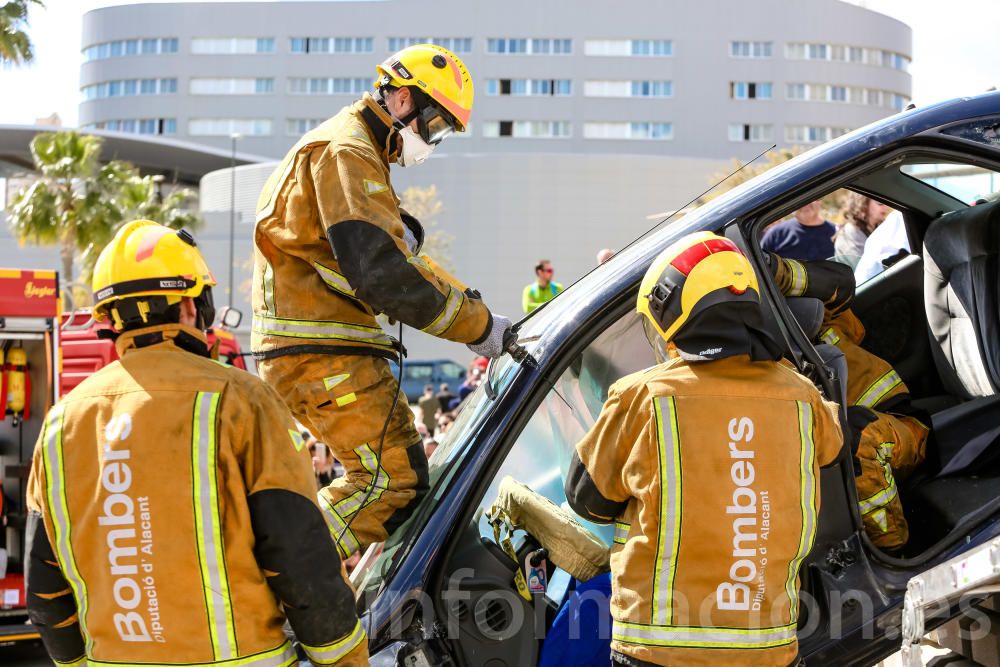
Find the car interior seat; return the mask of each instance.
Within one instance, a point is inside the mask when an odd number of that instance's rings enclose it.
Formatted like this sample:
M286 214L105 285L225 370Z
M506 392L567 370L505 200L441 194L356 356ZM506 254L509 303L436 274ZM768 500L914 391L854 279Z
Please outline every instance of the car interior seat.
M997 459L1000 436L996 414L1000 407L1000 274L1000 201L970 207L942 215L928 227L923 246L925 303L933 357L944 387L963 402L953 407L933 413L931 418L939 475L952 475Z
M945 387L949 392L962 399L994 395L1000 387L1000 272L998 268L998 251L1000 244L1000 201L946 213L930 224L923 240L925 305L935 363Z

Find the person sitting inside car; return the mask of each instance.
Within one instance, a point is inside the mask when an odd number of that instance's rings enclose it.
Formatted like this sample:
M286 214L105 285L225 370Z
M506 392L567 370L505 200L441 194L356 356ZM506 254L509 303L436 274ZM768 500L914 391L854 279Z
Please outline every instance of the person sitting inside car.
M612 662L621 665L797 665L798 569L815 539L819 498L819 467L833 461L843 445L836 404L824 400L814 385L781 360L781 350L764 330L757 279L751 264L733 242L706 231L686 236L663 251L648 270L638 292L637 307L654 350L669 347L671 359L613 383L597 422L577 445L564 486L569 505L581 516L594 522L616 525L611 561Z
M861 514L866 532L875 546L888 551L899 550L909 540L908 528L895 480L909 474L924 460L929 428L915 416L908 389L891 364L860 347L865 335L864 327L850 308L855 292L855 276L850 266L833 261L802 262L770 254L769 262L777 284L784 295L815 297L824 301L825 311L817 342L835 345L843 352L847 366L846 391L846 414L854 435L856 483Z

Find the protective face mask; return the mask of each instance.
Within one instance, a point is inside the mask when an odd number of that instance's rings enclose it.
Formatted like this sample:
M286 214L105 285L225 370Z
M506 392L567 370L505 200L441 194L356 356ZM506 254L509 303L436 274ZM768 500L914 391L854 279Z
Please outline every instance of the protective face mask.
M397 162L401 167L407 167L421 164L429 157L436 146L427 143L411 128L408 126L398 130L400 136L403 143L402 149Z

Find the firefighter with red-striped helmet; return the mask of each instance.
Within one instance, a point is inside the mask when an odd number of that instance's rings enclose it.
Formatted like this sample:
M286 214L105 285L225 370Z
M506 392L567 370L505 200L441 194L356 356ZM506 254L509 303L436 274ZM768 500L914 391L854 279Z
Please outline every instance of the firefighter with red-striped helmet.
M646 273L637 297L637 310L655 347L668 346L670 360L615 382L594 426L577 445L564 487L571 508L590 521L616 524L612 555L612 657L616 665L788 665L797 663L798 569L815 539L819 500L818 467L834 460L843 443L835 405L823 399L813 384L779 359L780 351L763 330L758 283L752 265L732 241L705 231L683 237L661 253Z

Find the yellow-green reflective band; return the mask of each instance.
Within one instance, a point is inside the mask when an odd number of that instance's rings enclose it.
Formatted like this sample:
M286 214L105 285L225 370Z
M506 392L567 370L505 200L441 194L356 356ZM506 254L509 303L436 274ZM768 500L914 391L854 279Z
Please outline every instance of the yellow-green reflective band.
M94 643L87 629L88 594L86 585L78 570L72 546L71 520L67 492L62 438L64 406L58 405L50 410L47 416L42 437L43 447L43 464L46 480L48 507L52 521L55 540L55 553L61 570L71 587L77 606L80 629L85 641L86 653L90 654Z
M790 620L795 623L798 612L798 594L796 583L800 564L811 549L815 538L816 520L816 481L814 473L815 455L815 445L813 435L813 417L811 405L807 402L797 401L797 408L800 443L800 506L802 526L797 554L789 563L785 588L790 607Z
M183 663L183 667L285 667L297 664L297 655L288 641L275 649L249 656L227 660L223 660L207 663ZM136 663L106 662L90 659L85 663L89 667L177 667L177 663Z
M668 625L672 620L672 597L680 537L681 509L681 488L680 445L675 401L673 397L654 399L654 411L657 427L661 503L657 552L653 582L652 621L659 625Z
M302 643L303 648L313 663L327 665L336 663L352 651L365 640L366 636L359 620L350 634L344 638L336 642L318 647L315 647Z
M832 345L836 345L840 341L840 337L836 334L832 328L829 328L821 334L821 340L826 343Z
M635 644L653 646L696 648L731 648L754 649L767 648L789 644L796 639L796 628L794 624L773 628L745 629L731 628L666 626L644 625L614 621L613 626L612 639Z
M262 272L262 290L265 312L272 314L276 314L274 295L274 276L273 269L270 263L263 259L264 264Z
M863 500L859 501L860 514L864 515L886 506L897 497L897 489L894 478L890 473L888 476L888 486L882 490Z
M872 408L878 404L889 392L902 383L901 379L895 370L889 370L869 387L856 402L856 405Z
M326 285L335 291L352 297L356 297L355 291L350 285L345 276L317 262L313 262L313 266Z
M200 392L196 395L192 428L192 464L196 537L205 606L208 617L208 627L216 660L227 660L236 657L237 649L219 509L216 416L221 394L213 392Z
M454 322L465 298L463 292L451 286L445 305L433 322L422 330L431 335L438 336L444 333Z
M627 541L631 526L629 524L621 522L616 522L615 524L613 540L615 544L623 544Z
M58 667L81 667L87 664L87 659L85 655L73 661L67 662L58 661L53 659L54 664Z
M367 443L353 450L358 456L361 464L372 477L375 490L371 494L364 506L368 506L379 500L388 488L390 481L390 477L386 469L378 465L378 458ZM335 508L338 515L346 520L362 509L362 503L371 490L369 485L365 489L356 491L347 497L336 503Z
M791 278L791 285L786 296L800 296L804 294L807 287L807 274L803 265L799 261L788 259L783 259L786 265L789 270Z
M336 511L325 496L320 492L317 497L319 505L331 534L341 554L345 558L355 551L359 549L360 545L352 531L347 527L347 523Z
M331 321L315 321L275 318L263 316L254 316L252 325L253 331L259 334L298 338L347 340L388 347L392 347L392 339L383 332L381 328L350 324Z

